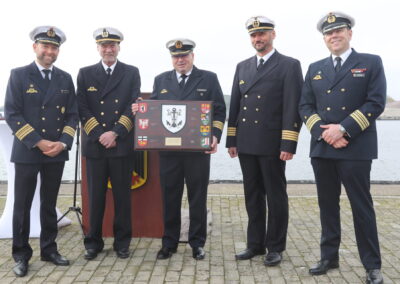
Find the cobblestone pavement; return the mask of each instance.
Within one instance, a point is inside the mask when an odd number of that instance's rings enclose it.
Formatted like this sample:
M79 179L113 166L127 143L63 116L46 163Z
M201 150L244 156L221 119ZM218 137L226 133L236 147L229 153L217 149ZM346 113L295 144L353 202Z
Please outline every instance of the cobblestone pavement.
M279 267L265 267L261 256L245 261L235 261L234 254L246 247L246 236L247 218L241 184L231 185L214 184L209 188L208 206L212 211L213 219L212 230L205 245L206 257L204 261L196 261L191 256L191 248L186 244L180 244L177 253L169 260L156 260L156 254L161 244L160 239L142 238L133 238L130 248L133 252L129 259L118 259L112 249L112 239L106 239L105 249L95 260L87 261L83 259L84 250L81 232L74 214L70 214L74 224L61 229L57 240L61 254L65 256L72 262L69 267L59 267L40 261L38 239L30 239L34 252L27 277L15 279L12 269L14 262L11 256L11 239L0 240L0 283L162 283L171 283L365 283L365 272L359 259L354 233L351 212L347 198L343 197L341 202L342 230L342 242L340 252L340 268L329 271L327 275L315 277L309 275L308 270L319 258L319 238L320 234L319 213L315 191L311 194L295 191L300 187L312 188L316 185L289 185L290 218L287 245L287 249L283 254L283 261ZM392 186L391 196L374 196L374 202L376 211L383 263L382 269L386 283L400 283L400 199L398 195L400 186ZM72 203L72 197L66 193L59 197L58 207L63 213ZM3 209L5 201L4 194L0 199L0 214Z

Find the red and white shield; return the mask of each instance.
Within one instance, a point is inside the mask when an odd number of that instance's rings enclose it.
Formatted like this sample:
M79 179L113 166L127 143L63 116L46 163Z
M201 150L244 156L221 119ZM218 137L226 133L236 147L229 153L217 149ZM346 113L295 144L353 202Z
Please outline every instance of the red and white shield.
M146 113L148 109L148 107L147 103L139 103L139 112L142 113Z
M139 119L139 125L138 125L140 129L144 130L148 128L149 126L149 119Z

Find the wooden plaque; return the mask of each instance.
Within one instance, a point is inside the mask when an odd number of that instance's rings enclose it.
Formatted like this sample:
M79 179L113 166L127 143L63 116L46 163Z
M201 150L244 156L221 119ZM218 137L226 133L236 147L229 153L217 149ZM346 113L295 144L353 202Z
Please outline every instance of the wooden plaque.
M139 102L139 110L136 114L135 121L135 150L177 150L206 151L211 149L212 137L212 101L184 101L162 100L144 100Z

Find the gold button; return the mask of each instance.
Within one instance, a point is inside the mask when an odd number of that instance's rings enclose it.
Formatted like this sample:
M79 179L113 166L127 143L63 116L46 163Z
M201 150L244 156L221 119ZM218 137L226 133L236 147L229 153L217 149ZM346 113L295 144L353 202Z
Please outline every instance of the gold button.
M346 107L344 106L343 105L342 110L346 110Z
M330 94L331 92L331 90L327 90L327 93Z
M58 133L60 130L61 129L57 129Z
M42 117L43 122L45 119L45 117Z
M106 124L104 123L101 125L104 127L106 127Z
M243 96L246 98L249 96L246 94Z
M99 113L103 116L104 114L104 112Z
M42 132L45 133L47 131L44 129L42 129Z
M247 110L247 107L245 106L242 108L245 110Z
M118 114L120 112L116 111L115 110L115 114Z
M254 121L257 125L258 121L257 120Z
M45 109L45 106L42 106L42 109Z
M260 95L257 96L259 100L261 97Z
M341 92L345 92L346 90L347 89L343 88L342 87Z
M18 122L17 121L17 125L20 125L22 123Z
M244 118L241 120L244 122L247 120Z
M57 120L59 121L60 119L58 116Z
M307 119L307 116L304 116L305 119Z
M117 99L115 99L115 103L118 103L120 101Z
M328 112L329 111L332 109L329 107L326 108Z
M56 108L59 109L61 107L57 105Z
M113 123L116 125L117 125L117 122Z
M259 110L259 108L256 108L257 113Z
M101 104L104 104L104 101L100 101Z
M371 117L373 115L370 113L368 113L368 116Z

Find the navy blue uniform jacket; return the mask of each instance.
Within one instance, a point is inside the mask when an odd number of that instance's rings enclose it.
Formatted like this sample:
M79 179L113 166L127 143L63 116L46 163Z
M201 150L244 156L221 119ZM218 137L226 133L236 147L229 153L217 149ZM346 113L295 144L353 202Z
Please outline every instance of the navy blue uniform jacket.
M65 143L70 150L78 121L78 112L74 86L71 76L67 73L53 66L50 84L46 92L44 94L44 80L39 70L34 62L29 65L12 70L7 88L5 102L5 114L6 120L14 135L14 139L11 157L11 161L17 163L35 163L58 162L68 160L68 151L63 151L55 157L49 157L43 154L40 149L34 146L41 140L46 139L52 141L59 141Z
M377 158L377 134L375 121L384 110L386 98L386 81L382 62L379 56L361 53L352 50L352 52L341 68L339 72L335 73L331 56L310 65L306 76L299 107L300 114L302 119L311 133L310 157L316 157L336 159L363 160L369 160ZM343 125L348 134L349 143L345 148L335 149L320 138L324 129L319 126L330 123Z
M301 126L301 120L298 113L298 103L300 98L303 79L300 62L293 58L285 56L276 51L264 64L259 71L257 68L257 57L255 56L239 63L236 69L232 90L228 124L228 129L226 147L237 147L238 152L244 154L275 156L279 156L281 151L292 153L296 152L298 137Z
M140 77L138 68L118 61L112 74L109 80L101 62L84 68L80 69L77 82L77 92L80 118L83 126L82 141L82 152L84 156L91 158L120 157L128 155L133 153L134 142L133 129L133 118L131 110L131 105L138 97L140 93ZM116 147L106 149L98 140L101 135L108 131L113 131L118 134Z
M166 100L176 100L209 101L213 101L213 122L212 135L217 137L218 141L220 140L226 115L226 108L221 88L216 74L209 71L201 70L193 66L193 69L183 89L180 89L176 76L175 70L165 72L159 75L155 79L151 99Z

